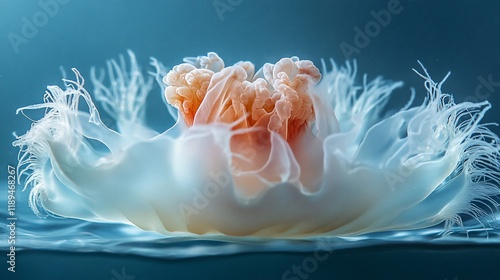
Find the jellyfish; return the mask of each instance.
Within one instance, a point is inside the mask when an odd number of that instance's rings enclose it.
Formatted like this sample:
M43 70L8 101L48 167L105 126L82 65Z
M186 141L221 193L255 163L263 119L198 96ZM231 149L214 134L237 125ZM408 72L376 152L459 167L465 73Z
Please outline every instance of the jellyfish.
M251 62L242 61L228 67L214 51L204 56L190 57L168 71L159 61L152 59L151 63L156 71L147 76L142 73L133 53L129 51L130 63L124 58L108 61L106 70L92 69L93 96L85 89L83 76L74 68L75 80L63 79L64 87L49 86L42 103L17 109L25 115L28 110L43 109L46 113L24 135L18 136L13 145L19 148L19 171L30 191L29 205L37 215L53 215L98 222L107 221L132 224L142 229L172 236L189 235L255 236L264 237L351 236L377 232L418 229L439 226L445 231L467 219L476 220L480 226L497 212L500 177L498 137L481 120L491 105L487 101L455 103L452 95L442 92L441 88L448 75L439 83L434 82L425 68L415 72L423 78L426 96L421 105L414 106L415 90L405 106L391 113L386 108L391 95L404 84L377 78L370 81L366 75L358 77L356 63L348 62L343 66L323 61L322 72L310 61L296 57L282 58L274 64L266 63L258 71ZM149 128L145 119L146 100L156 78L161 87L163 100L176 124L164 131ZM103 122L97 105L116 121L114 129Z

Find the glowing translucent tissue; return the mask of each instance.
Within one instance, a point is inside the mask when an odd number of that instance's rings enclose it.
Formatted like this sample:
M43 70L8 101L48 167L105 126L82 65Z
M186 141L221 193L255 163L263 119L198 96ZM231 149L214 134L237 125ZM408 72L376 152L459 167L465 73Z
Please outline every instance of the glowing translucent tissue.
M65 80L65 89L49 86L42 104L27 106L18 110L45 109L45 116L34 123L27 133L17 138L14 145L20 148L20 172L26 175L26 185L31 186L30 205L37 214L43 209L52 214L93 221L113 221L133 224L141 228L170 235L197 234L219 234L235 236L299 236L322 235L349 236L381 231L418 229L441 224L447 229L469 215L481 223L484 217L496 213L500 177L498 137L479 122L490 106L489 102L456 104L451 96L441 92L441 83L434 83L425 70L423 75L427 96L422 105L412 107L413 95L407 106L389 115L383 114L391 93L403 83L384 81L381 77L369 82L365 75L357 85L356 66L337 67L333 62L331 72L323 65L323 77L312 62L294 57L281 59L275 64L266 64L256 72L252 62L240 62L228 67L215 53L185 60L167 73L162 65L153 59L152 64L157 67L156 77L163 89L163 97L177 123L165 132L158 133L144 124L144 106L155 77L144 77L138 68L133 53L129 52L131 63L127 66L124 59L108 62L109 87L105 85L105 72L91 73L95 97L107 114L116 119L115 131L104 124L79 72L73 68L77 80Z

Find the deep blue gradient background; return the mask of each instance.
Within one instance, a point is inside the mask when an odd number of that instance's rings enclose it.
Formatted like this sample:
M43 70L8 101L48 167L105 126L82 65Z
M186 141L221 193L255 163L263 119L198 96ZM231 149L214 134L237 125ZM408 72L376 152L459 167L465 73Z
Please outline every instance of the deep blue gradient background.
M276 62L280 57L296 55L303 59L311 59L318 65L321 58L332 58L339 64L346 59L339 46L343 42L354 45L355 27L363 28L374 19L370 12L386 9L388 0L343 0L321 1L291 0L281 1L245 0L228 2L241 3L219 16L212 0L133 1L129 0L66 0L26 44L21 44L17 53L8 38L10 32L22 36L23 18L30 19L44 9L35 1L1 0L0 5L0 91L1 148L0 169L17 162L17 150L12 147L13 133L23 134L29 127L30 122L14 112L19 107L41 102L46 85L62 84L59 66L78 68L86 78L91 66L103 66L106 61L129 49L134 51L144 70L148 70L149 56L154 56L168 66L179 64L183 57L201 55L214 50L229 64L242 60L249 60L259 66L266 62ZM473 96L482 76L500 83L500 2L495 0L474 1L464 0L400 0L403 12L392 16L391 21L355 56L361 73L368 73L369 77L381 75L388 79L405 81L405 88L399 91L394 103L399 104L408 97L409 87L417 89L416 103L420 105L425 95L423 81L411 70L418 67L417 60L422 61L436 81L442 79L449 70L453 73L443 87L445 92L453 93L458 102ZM17 279L112 279L110 270L124 267L137 279L280 279L283 270L302 261L308 255L280 253L170 261L112 255L80 254L76 255L46 252L20 252ZM500 279L495 270L500 251L496 248L422 248L416 246L400 248L372 248L336 254L321 265L309 279ZM150 96L148 119L155 128L164 129L172 124L157 88ZM494 108L485 116L485 122L498 122L500 114L500 85L486 91ZM0 254L0 274L14 279L11 274L6 274L5 253ZM492 127L497 134L500 130Z
M124 274L139 279L198 279L209 280L232 279L239 280L278 279L301 280L297 275L282 279L283 271L290 270L293 265L300 265L306 257L310 257L311 253L287 253L243 254L226 257L209 257L170 261L121 255L97 254L76 254L39 251L35 252L20 252L18 279L69 279L73 280L94 279L113 279L113 269L120 275L124 267ZM302 279L337 279L370 280L387 279L410 280L442 280L499 279L494 260L499 260L498 247L485 250L479 247L460 247L434 248L416 244L412 246L392 246L356 249L338 252L319 264L318 269ZM125 276L120 280L126 280Z

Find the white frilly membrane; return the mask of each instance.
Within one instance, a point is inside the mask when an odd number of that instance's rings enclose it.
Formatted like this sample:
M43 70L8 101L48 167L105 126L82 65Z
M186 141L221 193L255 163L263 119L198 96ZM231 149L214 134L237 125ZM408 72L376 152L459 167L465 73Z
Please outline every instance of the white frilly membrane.
M452 96L441 91L442 82L436 84L422 66L427 94L422 106L412 107L413 95L408 105L390 115L383 114L390 96L402 83L377 79L356 78L356 65L348 63L342 68L333 63L329 72L323 62L323 77L313 63L296 57L282 59L275 64L266 64L256 73L252 62L242 62L226 67L216 53L187 59L167 73L164 67L153 59L156 72L148 78L141 73L133 54L129 52L130 60L108 61L107 71L91 71L95 98L106 112L116 120L116 130L104 124L79 72L74 68L75 81L64 79L65 87L49 86L42 104L28 106L17 110L45 109L44 118L34 122L28 132L15 140L14 145L20 148L19 170L31 190L30 205L38 215L46 213L91 221L121 222L168 235L192 235L262 236L266 237L351 236L374 232L418 229L441 225L444 232L461 226L465 219L475 220L485 229L493 227L488 223L497 212L500 175L498 137L480 122L490 105L487 101L455 103ZM161 133L147 127L144 120L146 100L155 76L164 91L163 96L177 124Z

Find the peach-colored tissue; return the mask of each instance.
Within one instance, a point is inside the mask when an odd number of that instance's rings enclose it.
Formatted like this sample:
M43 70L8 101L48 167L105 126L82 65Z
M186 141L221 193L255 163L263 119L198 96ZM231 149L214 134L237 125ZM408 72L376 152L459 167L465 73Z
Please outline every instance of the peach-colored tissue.
M278 133L289 142L302 133L305 129L314 119L314 111L310 91L314 85L318 83L321 76L319 71L310 60L301 61L294 57L292 58L284 58L275 64L265 64L260 73L254 76L254 65L248 62L241 62L235 65L224 68L217 72L208 69L210 65L205 64L205 68L196 68L193 64L184 63L173 68L163 80L167 85L165 95L168 102L178 109L187 126L191 126L195 124L206 124L215 122L234 123L235 129L244 128L261 128Z

